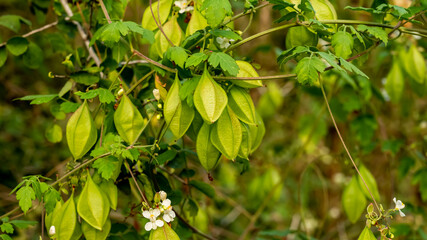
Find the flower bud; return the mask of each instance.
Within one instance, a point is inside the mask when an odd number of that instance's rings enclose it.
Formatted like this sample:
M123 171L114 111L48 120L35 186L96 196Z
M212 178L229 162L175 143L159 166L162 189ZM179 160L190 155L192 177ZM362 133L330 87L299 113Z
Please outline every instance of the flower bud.
M160 194L158 193L156 193L154 197L154 201L155 203L159 203L160 201Z
M167 197L167 193L163 191L161 191L159 192L160 198L163 202Z
M153 89L153 94L156 100L159 101L160 99L160 94L159 89Z
M49 235L51 236L56 234L56 231L55 226L51 226L49 230Z
M117 94L118 96L122 96L124 92L125 91L121 88L118 92Z

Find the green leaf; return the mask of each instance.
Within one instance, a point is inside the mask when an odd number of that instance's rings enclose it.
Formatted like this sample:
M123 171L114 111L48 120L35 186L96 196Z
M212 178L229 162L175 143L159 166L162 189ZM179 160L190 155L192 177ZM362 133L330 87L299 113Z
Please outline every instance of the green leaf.
M196 77L198 76L194 77L183 82L182 86L179 91L179 96L182 102L186 100L187 104L189 107L193 107L194 106L193 97L194 93L199 81L200 77Z
M185 49L184 48L175 46L168 49L166 54L169 59L182 68L184 68L184 65L188 57L188 55Z
M118 190L117 185L113 182L116 181L112 179L108 181L102 181L100 187L104 192L109 200L110 206L113 210L115 210L117 209L118 197Z
M194 109L188 106L187 102L182 102L179 95L180 89L180 82L177 75L176 76L174 82L169 91L165 101L164 108L164 116L168 127L171 131L175 137L177 139L181 138L186 132L190 126L194 117Z
M320 56L321 57L325 60L333 67L337 70L344 72L346 71L338 65L337 62L336 56L329 52L328 53L324 52L317 52Z
M151 44L153 44L155 39L154 38L154 34L153 32L142 27L136 23L132 21L126 21L122 23L128 27L129 31L142 35L145 40L146 40Z
M106 157L97 159L92 166L97 169L98 169L98 171L105 180L110 180L112 177L114 181L117 177L115 173L119 170L120 170L121 165L121 161L119 161L116 157L112 156L108 156Z
M102 228L103 230L101 231L93 227L85 221L82 222L82 226L81 226L83 234L87 240L105 240L109 234L111 229L111 219L110 221L109 217Z
M347 70L361 76L366 78L369 79L369 77L358 68L350 62L349 62L342 58L339 58L339 61L342 67Z
M350 182L345 188L343 192L342 198L342 202L344 210L347 216L352 223L356 223L364 211L367 204L365 197L360 187L357 179L356 176L353 176Z
M175 1L171 0L160 0L160 2L156 1L157 2L152 2L152 10L154 14L154 19L151 10L149 6L147 6L144 12L142 20L142 27L149 30L153 31L157 29L157 25L155 21L157 21L157 23L162 24L168 19L169 14L172 4ZM160 15L160 22L158 15ZM157 7L160 5L160 8Z
M57 143L62 141L62 129L58 124L54 124L46 129L45 136L49 142L53 143Z
M294 71L295 71L299 83L312 85L313 84L317 81L318 77L318 73L322 73L324 71L325 65L320 58L311 56L312 57L306 57L299 61Z
M147 124L147 120L143 118L139 110L135 107L131 101L128 96L124 95L123 96L120 103L117 109L114 114L114 123L119 134L129 145L134 143L139 137L145 128Z
M215 196L215 192L214 188L210 185L204 182L195 180L191 180L188 184L194 187L207 196L211 198L214 198Z
M35 200L36 197L33 188L28 185L22 187L17 191L16 195L16 199L19 200L19 205L24 213L26 213L32 206L32 200Z
M202 62L208 59L208 55L202 52L198 52L200 53L195 53L189 57L185 63L185 67L196 66L200 64Z
M233 160L237 157L240 147L242 139L242 135L241 124L237 117L234 113L230 108L226 108L223 112L221 116L218 120L213 126L211 133L211 141L214 146L225 156L229 159Z
M259 77L258 73L256 71L253 66L249 63L244 61L237 60L236 63L237 64L239 68L239 73L238 71L237 77ZM261 80L231 80L231 82L238 86L245 88L254 88L263 86L263 84Z
M14 228L13 228L12 224L6 222L6 223L1 224L0 226L0 230L5 233L12 234L14 232Z
M93 90L90 90L86 92L80 92L80 91L75 93L75 95L80 96L80 98L84 100L86 99L90 99L94 98L98 95L98 91L97 93L96 89L91 89Z
M0 234L0 238L3 240L13 240L9 235L5 234Z
M362 165L359 167L359 171L368 186L374 197L376 201L380 201L380 195L378 189L377 183L374 176L371 173L364 165ZM358 176L358 179L359 185L365 195L368 199L371 199L371 196L365 185L362 180L360 176Z
M77 211L81 217L90 225L94 228L102 231L105 223L108 217L110 208L109 201L107 197L103 191L93 181L89 173L88 176L87 181L82 191L77 204Z
M229 55L225 53L221 52L213 52L210 56L208 60L209 64L216 68L219 65L223 71L227 72L228 74L232 76L236 76L237 75L239 71L239 67L234 59Z
M376 38L384 42L385 45L387 45L388 41L388 35L386 31L380 27L374 27L363 25L358 25L357 30L363 32L365 31L372 35Z
M43 200L45 204L46 213L48 214L52 213L58 201L62 200L61 199L60 193L58 191L51 187L44 195L43 198Z
M205 69L202 76L200 79L194 94L194 103L196 108L204 120L210 123L214 123L221 115L225 108L227 104L228 99L226 93L222 88L211 76L205 66Z
M149 240L180 240L179 236L175 233L175 231L171 229L171 228L168 224L164 224L164 226L151 231L150 233Z
M311 46L315 47L317 45L318 41L318 35L309 30L307 27L303 26L297 26L289 29L286 35L286 48L289 49L299 46Z
M29 43L28 49L23 55L23 62L25 66L31 69L36 69L40 67L43 63L43 52L41 48L37 45L31 42L32 43Z
M221 155L219 151L215 147L212 143L210 139L211 129L212 129L211 125L209 125L205 123L203 123L202 127L201 127L197 136L196 147L197 155L202 166L208 171L210 171L215 168L219 160Z
M94 122L91 115L87 102L86 101L76 110L68 121L66 129L66 136L68 145L71 152L74 158L78 159L84 156L92 147L96 143L97 137L97 130Z
M22 55L23 53L27 51L29 43L27 39L26 38L18 37L13 37L7 41L7 43L6 47L10 53L16 56Z
M404 78L400 65L399 65L396 60L393 64L391 69L387 76L385 86L385 88L392 102L397 103L399 102L402 96L404 89L405 81L404 83Z
M99 82L99 76L96 76L84 71L79 71L81 72L77 72L70 75L70 78L78 83L79 83L86 85L91 85L96 83Z
M358 238L358 240L375 240L377 239L374 235L370 229L371 228L365 227L363 231L361 233Z
M18 100L22 100L31 101L30 104L40 104L47 103L54 99L59 95L55 94L51 94L49 95L30 95L20 98L18 98Z
M94 89L90 90L87 92L76 92L75 94L79 96L80 96L81 99L91 99L97 97L95 96L99 96L99 99L101 103L107 103L107 104L115 101L115 98L113 94L108 90L104 88L97 88L99 89Z
M354 44L354 41L352 36L349 32L339 31L332 36L332 40L331 43L333 48L334 48L336 56L344 58L348 58L351 55Z
M16 15L4 15L0 17L0 25L10 29L11 30L16 33L17 33L20 31L21 25L21 21L29 26L31 26L32 25L30 21L20 16Z
M189 36L195 33L196 31L204 29L208 26L207 21L202 15L196 6L194 10L193 10L191 18L186 29L186 36Z
M176 150L172 149L170 149L160 154L156 159L159 165L165 164L165 163L174 159L177 155L177 154Z
M239 119L241 121L245 123L254 125L255 123L255 108L251 97L247 90L244 89L239 87L232 87L229 92L228 97L228 105L233 111Z
M228 39L238 40L242 40L241 36L236 33L235 32L230 30L215 29L212 31L212 35L218 37L224 37Z
M80 104L79 103L69 102L63 102L65 103L61 103L60 108L61 111L65 113L69 113L74 112L80 107Z
M2 67L5 63L7 59L8 54L7 56L7 54L6 47L0 47L0 67Z
M8 223L10 223L14 225L16 227L22 229L28 228L30 226L34 226L40 222L36 221L22 220L21 220L13 220Z
M229 0L204 0L201 7L202 15L203 13L207 20L207 22L210 26L215 27L222 23L224 19L227 15L232 15L232 8L230 3Z

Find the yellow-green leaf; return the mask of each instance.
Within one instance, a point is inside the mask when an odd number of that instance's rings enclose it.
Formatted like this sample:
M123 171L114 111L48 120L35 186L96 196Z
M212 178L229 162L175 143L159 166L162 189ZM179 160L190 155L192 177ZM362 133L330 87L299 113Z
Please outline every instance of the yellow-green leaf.
M110 209L109 201L107 197L103 191L94 183L89 173L88 176L87 181L83 189L78 201L77 206L77 210L80 216L89 224L93 227L99 230L103 230L103 227L107 218L109 214L109 207Z
M48 140L49 141L53 143L57 143L61 141L62 139L62 129L58 124L54 124L46 129L45 135Z
M152 9L157 23L162 24L167 20L173 1L174 0L160 0L160 2L156 2L158 1L152 3ZM149 5L148 5L144 12L142 22L142 27L144 28L152 31L158 28L158 27L152 15L151 9L150 9ZM158 15L160 15L160 23L159 20ZM158 8L158 5L160 5L160 8Z
M186 132L190 126L194 117L194 109L188 106L187 101L181 101L179 96L180 86L180 82L177 76L174 82L169 91L165 101L164 108L164 115L167 125L173 134L177 139L181 138Z
M88 106L86 101L76 110L68 121L66 129L66 136L69 148L71 152L75 159L79 159L87 153L96 142L97 138L97 131Z
M179 236L177 235L173 229L170 228L168 224L164 224L164 226L153 231L151 231L150 235L149 240L180 240Z
M345 188L342 197L342 202L344 210L349 220L353 223L357 222L357 221L360 217L364 211L367 204L365 197L362 190L361 190L356 177L354 175L350 182Z
M223 112L221 116L218 120L213 126L211 132L211 141L214 146L223 154L228 158L233 160L237 157L240 147L242 140L242 134L241 123L237 117L230 108L226 108Z
M177 21L177 17L175 16L174 16L167 22L162 27L164 32L169 39L174 45L179 46L183 37L183 33ZM158 31L155 36L155 45L154 45L158 55L162 57L163 55L167 50L171 46L169 42L165 37L161 31Z
M358 238L358 240L375 240L377 239L372 232L368 227L365 227L363 231L361 233Z
M100 185L100 188L103 190L109 201L110 207L114 210L116 210L117 206L118 196L118 189L113 180L111 179L107 181L104 180Z
M317 46L318 40L318 35L309 30L307 27L303 26L298 26L289 29L286 35L286 49L290 49L297 46Z
M234 87L230 89L228 97L228 105L242 122L244 122L248 124L255 124L256 120L255 113L255 108L251 97L248 92L244 89L239 87Z
M209 123L213 123L220 117L226 106L228 101L227 96L225 92L222 88L211 76L205 67L204 72L200 79L195 91L194 96L194 104L196 108L204 120Z
M186 36L190 36L191 35L195 32L204 28L208 26L207 21L197 8L198 7L195 7L190 20L187 27L186 32Z
M238 60L236 60L236 62L239 67L239 71L237 75L237 77L259 77L259 75L250 63L244 61ZM248 88L254 88L263 86L263 84L261 80L231 80L232 83L241 87Z
M59 216L60 211L62 206L63 206L63 202L62 200L57 202L53 211L49 214L45 214L45 226L48 232L54 221L55 216L56 217Z
M69 198L62 206L59 211L59 213L55 216L53 216L52 222L54 227L56 231L55 238L59 240L70 240L74 239L73 236L78 226L76 208L74 198L74 191Z
M210 139L210 137L212 126L205 123L204 123L200 129L198 135L197 134L196 148L197 154L200 162L203 167L208 171L214 169L217 164L221 154L220 153L217 148L213 145Z
M360 173L364 179L369 188L373 195L375 199L375 200L380 201L380 195L378 189L377 183L374 177L370 171L363 165L362 164L359 168ZM359 175L358 178L359 185L365 195L368 199L371 199L371 196L365 185Z
M120 103L114 115L114 122L117 130L120 136L129 144L133 144L138 138L141 134L147 124L147 120L143 118L141 114L131 101L126 95L123 95Z
M84 237L85 235L86 240L105 240L109 234L111 229L111 219L110 221L109 217L102 228L103 230L101 231L92 227L91 225L84 221L82 221L82 226L81 226Z

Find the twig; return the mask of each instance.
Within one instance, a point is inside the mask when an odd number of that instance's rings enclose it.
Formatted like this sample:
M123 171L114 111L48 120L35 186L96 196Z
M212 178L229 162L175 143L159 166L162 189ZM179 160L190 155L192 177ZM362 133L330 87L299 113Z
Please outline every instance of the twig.
M135 178L133 173L132 170L127 162L126 158L124 161L125 166L128 170L129 171L136 186L142 198L147 205L150 206L150 205L147 199L146 198L145 194L143 193L137 182L136 178Z
M155 71L156 70L152 70L140 79L126 91L126 95L128 95L130 93L140 84L146 79L152 75Z
M32 35L45 30L57 25L58 23L58 21L57 21L50 23L41 27L37 29L35 29L21 36L24 38L26 38ZM7 45L7 41L2 43L1 42L0 47Z
M361 179L369 193L379 213L381 214L381 211L371 191L364 178L361 174L358 168L349 151L342 137L330 107L326 95L323 85L322 81L321 83L320 72L319 75L320 86L325 102L336 131L343 146L346 152L354 167Z
M103 4L103 0L99 0L100 5L105 17L106 17L108 23L111 24L112 22L107 10L104 3Z
M152 7L152 0L149 0L149 5L152 16L157 26L166 39L173 48L175 46L171 40L168 37L164 31L161 25L161 21L159 13L160 5L160 0L158 0L158 5L157 10L159 21L158 23L157 21L154 14Z
M89 44L90 43L88 37L83 28L79 22L73 20L72 23L75 24L80 35L84 42L87 49L89 53L89 56L94 60L96 65L99 66L100 66L101 63L100 60L96 54L93 49ZM71 18L73 15L73 13L69 5L68 4L67 0L60 0L61 4L63 7L67 15L67 16Z
M176 212L175 213L177 218L195 233L207 239L212 240L217 240L217 239L202 232L190 224L180 215Z
M159 63L146 56L140 52L136 50L134 50L133 53L146 60L150 63L158 67L170 72L175 73L178 71L176 70L166 66Z

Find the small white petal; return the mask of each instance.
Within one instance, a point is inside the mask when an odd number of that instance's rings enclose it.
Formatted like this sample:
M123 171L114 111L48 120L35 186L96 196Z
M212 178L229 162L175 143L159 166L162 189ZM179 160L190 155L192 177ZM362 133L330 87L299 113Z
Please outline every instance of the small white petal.
M171 218L168 214L164 214L163 217L163 218L167 223L171 222Z
M225 40L221 37L217 37L216 40L218 44L222 44L224 41Z
M194 7L192 6L190 6L186 8L185 11L188 12L194 10Z
M57 233L56 232L55 226L51 226L49 230L49 235L53 235Z
M175 0L174 5L182 9L183 5L182 1L176 1Z
M399 212L401 217L405 217L406 216L400 209Z
M171 218L175 218L176 216L175 212L174 211L170 211L169 214L169 215Z
M397 204L396 202L396 198L393 198L394 203Z
M146 210L147 211L143 211L143 216L148 219L150 219L150 212Z
M159 227L163 227L164 226L164 222L161 220L156 220L155 225L157 225Z
M151 222L147 222L145 225L145 230L148 231L149 231L153 228L153 224Z
M165 199L162 203L163 207L166 208L170 206L171 205L171 201L169 199Z
M160 210L156 208L157 209L152 210L154 211L152 212L155 217L157 217L161 214Z
M223 48L228 48L230 45L230 43L228 42L226 43L225 43Z

